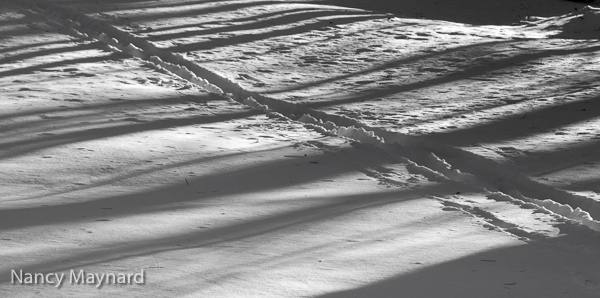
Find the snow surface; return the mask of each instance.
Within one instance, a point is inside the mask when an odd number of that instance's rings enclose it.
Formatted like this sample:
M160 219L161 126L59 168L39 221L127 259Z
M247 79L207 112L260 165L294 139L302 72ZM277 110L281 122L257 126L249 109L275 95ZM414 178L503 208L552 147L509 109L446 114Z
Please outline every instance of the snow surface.
M179 0L145 1L0 0L0 137L0 297L114 296L197 297L600 297L600 162L598 158L600 134L598 90L600 9L567 1L335 1L213 1ZM145 269L145 285L20 285L11 283L11 269L29 272L62 273L80 269L96 273L135 273Z

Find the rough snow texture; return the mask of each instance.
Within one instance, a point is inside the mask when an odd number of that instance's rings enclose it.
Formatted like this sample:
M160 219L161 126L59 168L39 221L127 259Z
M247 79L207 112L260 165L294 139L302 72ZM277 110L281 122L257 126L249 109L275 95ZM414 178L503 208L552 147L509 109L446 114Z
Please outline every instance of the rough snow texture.
M96 38L120 50L139 58L145 58L159 66L209 91L220 95L231 94L243 103L260 110L268 110L269 106L276 111L284 112L288 116L292 116L302 111L311 113L300 106L293 108L290 113L290 103L279 99L253 93L223 76L218 75L189 61L179 54L171 52L110 25L83 15L74 10L46 3L39 3L35 1L27 1L31 7L60 15L59 19L68 24L77 26L78 30L90 32L106 31L97 34ZM325 121L332 124L331 128L323 127L318 130L324 133L342 136L377 145L383 143L383 134L376 136L373 128L365 129L366 125L349 119L343 122L350 122L361 127L355 127L343 126L334 115L314 112L307 119L304 114L299 121L309 121L314 124L321 124ZM538 201L547 196L551 196L560 205L568 205L576 210L582 210L586 215L600 213L600 201L582 196L575 196L545 187L540 188L536 183L526 183L522 186L514 185L519 194L526 192L533 188L535 192L526 193ZM481 179L499 191L503 188L498 182L518 175L519 171L505 168L504 173L500 173L500 178L495 175ZM457 169L452 169L441 159L439 164L447 169L441 172L452 180L466 182L462 179L474 180L469 175L465 176ZM560 27L566 30L574 31L573 26L585 26L580 29L585 31L588 25L573 25L573 20L578 15L570 14L561 18ZM593 217L588 218L577 213L570 218L581 219L583 223L594 229L598 229L597 224ZM396 135L386 133L387 138L406 146L414 146L413 143L402 142L403 135L397 131ZM598 10L586 6L582 11L588 14L588 18L593 20ZM198 76L204 75L213 79L217 86ZM438 163L425 159L429 166L436 167ZM501 37L505 29L496 29ZM197 72L192 72L186 67L191 65ZM360 52L373 52L369 48ZM430 145L424 149L433 150ZM439 144L443 151L445 145ZM416 34L420 36L427 36L427 34ZM417 151L421 146L416 145ZM163 61L160 56L168 60ZM440 169L434 168L438 173ZM560 212L564 215L570 213ZM256 98L251 98L252 93Z
M590 6L586 6L566 15L559 16L542 18L542 17L531 18L523 23L535 28L535 27L554 32L556 32L556 37L582 39L600 39L600 9Z

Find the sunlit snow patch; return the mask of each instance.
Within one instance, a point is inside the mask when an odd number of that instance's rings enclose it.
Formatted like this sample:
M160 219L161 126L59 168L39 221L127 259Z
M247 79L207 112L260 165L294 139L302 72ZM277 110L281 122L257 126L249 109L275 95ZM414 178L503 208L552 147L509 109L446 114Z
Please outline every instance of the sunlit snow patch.
M591 217L589 213L579 208L578 207L574 209L568 205L558 203L554 201L548 199L544 200L538 200L534 199L533 201L537 204L545 208L563 216L572 219L576 220L582 223L592 229L600 232L600 221L595 220Z
M586 6L581 9L561 16L543 18L541 17L535 17L525 22L528 26L533 26L543 30L552 31L556 31L555 37L568 38L600 39L600 8Z

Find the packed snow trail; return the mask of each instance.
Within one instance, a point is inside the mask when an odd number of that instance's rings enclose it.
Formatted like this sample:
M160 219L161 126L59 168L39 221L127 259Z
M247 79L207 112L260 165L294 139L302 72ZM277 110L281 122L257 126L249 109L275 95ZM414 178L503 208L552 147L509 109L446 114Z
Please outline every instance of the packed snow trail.
M97 39L128 54L154 63L157 67L165 69L213 93L232 98L243 103L268 112L274 111L290 118L320 126L319 130L329 134L335 134L369 143L397 143L411 151L422 151L431 152L439 156L455 156L455 158L443 160L436 157L432 158L419 154L410 157L417 162L438 169L443 169L441 173L453 179L462 181L462 177L452 174L461 170L477 177L476 183L482 182L489 187L537 204L569 218L578 220L595 230L600 231L600 202L584 196L573 194L533 181L516 169L506 164L500 165L479 155L444 144L425 137L415 137L366 125L348 117L333 115L306 107L246 90L236 83L188 60L183 56L155 46L152 42L142 39L99 20L88 17L75 10L42 1L18 1L22 5L26 4L28 9L48 14L50 18L86 35Z

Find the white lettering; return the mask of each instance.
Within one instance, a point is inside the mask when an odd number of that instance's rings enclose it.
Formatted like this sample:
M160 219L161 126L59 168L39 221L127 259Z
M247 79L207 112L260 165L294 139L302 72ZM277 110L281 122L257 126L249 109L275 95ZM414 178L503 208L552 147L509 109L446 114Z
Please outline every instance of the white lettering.
M121 273L119 273L118 276L118 278L116 282L120 284L125 284L129 283L126 278L125 274Z
M106 279L105 282L107 284L116 284L116 278L117 280L115 273L107 273L105 279ZM111 279L112 277L112 281L111 283ZM120 272L119 274L121 274Z
M86 273L86 283L89 284L95 284L95 275L92 273Z
M102 285L103 281L105 277L105 273L101 274L102 275L95 274L97 281L97 283L96 288L100 288Z
M71 269L68 274L69 278L68 282L72 284L86 284L93 285L97 288L101 288L104 284L145 284L145 274L144 269L137 273L92 273L86 272L82 269L79 270ZM34 284L43 285L51 285L57 288L61 288L66 281L65 275L68 273L36 273L24 272L23 269L11 269L10 276L10 282L13 284L26 284L30 285Z
M45 277L43 273L35 273L34 278L34 284L44 284L45 280ZM41 278L41 282L40 280Z
M54 283L53 281L52 283L51 276L56 275L53 273L49 273L44 276L43 281L44 282L48 284L53 285Z
M27 284L33 284L33 275L30 273L25 273L24 276L25 274L24 283Z
M134 283L139 284L145 284L144 278L145 280L144 268L143 270L142 268L140 273L136 273L133 277L133 279Z
M15 284L14 283L15 277L18 281L18 283L22 284L23 282L23 273L21 268L18 275L17 274L15 271L16 270L11 270L11 283Z
M55 287L58 288L60 288L61 287L64 280L65 273L59 273L61 274L55 273L55 277L57 282Z
M82 270L79 271L78 275L75 275L75 271L73 270L71 270L70 277L70 283L72 284L76 284L85 283L84 276L84 271Z

